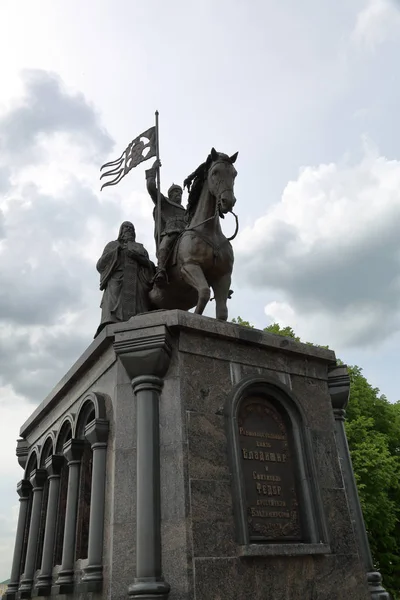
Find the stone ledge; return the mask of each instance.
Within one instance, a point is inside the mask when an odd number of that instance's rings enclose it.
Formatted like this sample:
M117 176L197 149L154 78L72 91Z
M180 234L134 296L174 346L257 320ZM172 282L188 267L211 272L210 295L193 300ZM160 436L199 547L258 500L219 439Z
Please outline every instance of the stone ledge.
M50 596L51 594L52 586L50 583L49 585L37 587L34 587L32 591L32 598L37 598Z
M295 341L291 338L265 332L261 330L249 328L229 322L222 321L181 310L160 310L142 314L131 318L128 322L111 326L114 332L134 330L146 327L152 327L163 324L172 329L174 328L190 330L207 335L258 346L278 349L285 352L293 353L321 360L330 364L336 365L335 353L330 350Z
M76 585L76 592L79 594L100 593L102 590L102 581L89 581L83 582L83 581Z
M311 544L295 543L289 544L252 544L244 546L240 546L239 555L241 557L273 556L297 556L323 554L331 554L330 544Z
M180 310L161 310L145 313L132 317L129 321L119 324L107 325L89 346L22 426L20 430L20 437L25 438L36 425L65 395L79 378L81 378L112 345L116 337L122 338L121 333L126 334L126 338L135 339L141 333L133 334L138 330L146 329L156 328L162 325L174 331L184 330L188 332L196 333L237 343L243 346L253 346L266 349L277 350L282 353L315 360L330 366L336 365L336 359L333 351L297 342L290 338L264 332L228 322L219 321L213 318L198 315ZM116 360L115 353L105 365L105 369L109 368Z

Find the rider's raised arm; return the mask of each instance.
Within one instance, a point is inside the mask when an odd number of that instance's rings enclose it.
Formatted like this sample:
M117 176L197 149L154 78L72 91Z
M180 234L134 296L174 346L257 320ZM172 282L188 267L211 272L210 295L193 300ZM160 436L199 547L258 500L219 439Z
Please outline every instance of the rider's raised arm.
M148 192L152 199L155 204L157 203L157 187L156 183L157 165L157 161L156 161L151 169L149 169L145 171L146 179L146 183Z

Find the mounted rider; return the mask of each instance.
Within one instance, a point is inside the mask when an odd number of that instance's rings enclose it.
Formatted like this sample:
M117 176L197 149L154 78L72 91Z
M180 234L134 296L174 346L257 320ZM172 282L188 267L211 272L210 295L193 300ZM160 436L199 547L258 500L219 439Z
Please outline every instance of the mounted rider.
M178 185L172 184L168 191L168 197L160 195L161 214L159 220L158 209L159 211L156 178L157 170L161 165L157 159L150 170L146 170L146 178L147 190L153 201L155 206L153 212L153 216L155 225L154 229L156 244L158 243L158 224L160 221L160 244L157 249L158 267L154 278L154 282L161 285L168 282L166 270L166 265L176 240L181 231L187 226L186 210L182 205L182 199L183 189Z

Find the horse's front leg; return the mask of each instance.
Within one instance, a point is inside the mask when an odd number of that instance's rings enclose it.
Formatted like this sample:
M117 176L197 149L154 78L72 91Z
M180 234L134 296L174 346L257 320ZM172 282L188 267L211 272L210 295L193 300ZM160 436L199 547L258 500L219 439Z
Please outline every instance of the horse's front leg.
M198 294L198 300L195 313L202 314L210 298L210 288L208 283L200 266L194 263L187 263L181 266L181 273L184 281L197 290Z
M220 320L226 321L228 317L228 313L227 302L228 297L231 283L231 274L229 273L219 278L213 286L213 288L216 304L216 318Z

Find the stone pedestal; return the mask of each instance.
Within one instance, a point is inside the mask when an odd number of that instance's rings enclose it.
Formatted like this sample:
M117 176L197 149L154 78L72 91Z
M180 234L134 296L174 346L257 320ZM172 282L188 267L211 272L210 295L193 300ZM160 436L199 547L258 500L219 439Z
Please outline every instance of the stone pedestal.
M70 598L90 591L92 600L139 598L179 600L308 600L370 600L359 535L355 535L335 437L335 423L327 374L336 364L334 352L301 344L290 339L176 310L142 314L123 324L107 326L20 430L30 450L43 444L50 430L56 439L67 417L74 424L85 401L97 394L104 398L104 411L95 417L109 422L108 444L101 451L101 469L94 459L93 475L106 472L104 503L96 514L104 514L103 549L99 535L86 561L74 561L70 550L67 572ZM94 591L89 587L92 561L103 589ZM97 489L104 489L98 475Z

